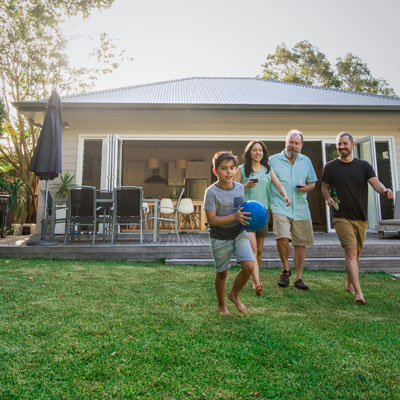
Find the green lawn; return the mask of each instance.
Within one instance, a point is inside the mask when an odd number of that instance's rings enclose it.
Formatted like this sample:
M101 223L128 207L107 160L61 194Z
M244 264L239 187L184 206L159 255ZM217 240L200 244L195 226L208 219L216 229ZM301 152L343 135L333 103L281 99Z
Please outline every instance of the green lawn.
M120 262L0 259L0 399L291 399L400 399L400 312L400 281L386 274L363 274L361 280L367 302L365 306L354 305L350 294L344 291L345 274L341 272L305 271L304 281L312 288L309 292L298 291L293 286L283 289L276 285L279 270L262 270L262 278L265 288L262 298L255 297L250 285L246 286L241 297L248 309L248 315L240 315L230 303L231 316L221 318L217 313L213 268ZM233 267L229 277L229 285L239 269Z

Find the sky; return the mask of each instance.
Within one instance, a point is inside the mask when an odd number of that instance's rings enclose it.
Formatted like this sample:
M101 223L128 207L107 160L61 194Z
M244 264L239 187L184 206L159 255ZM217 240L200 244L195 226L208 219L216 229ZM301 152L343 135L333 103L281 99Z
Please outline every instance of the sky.
M114 40L120 50L126 50L126 55L134 59L124 63L110 75L102 76L93 90L101 90L175 79L194 77L254 77L261 73L267 54L274 53L277 46L284 43L290 48L300 41L307 40L325 54L331 63L351 52L366 62L374 77L386 79L395 92L400 96L400 43L398 19L400 12L400 0L338 0L334 1L318 0L128 0L115 0L111 8L101 11L96 11L86 20L76 17L65 23L64 30L70 40L68 51L73 65L91 65L88 52L96 45L100 33L105 32Z

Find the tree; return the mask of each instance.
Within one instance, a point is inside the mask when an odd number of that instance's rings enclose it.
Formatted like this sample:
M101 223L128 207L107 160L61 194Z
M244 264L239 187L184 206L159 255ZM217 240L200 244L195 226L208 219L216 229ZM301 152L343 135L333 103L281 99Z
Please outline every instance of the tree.
M296 44L292 50L288 49L284 43L276 48L276 53L268 55L266 63L262 65L264 67L262 78L280 80L305 84L333 87L339 87L340 84L336 78L329 62L325 55L307 41L303 41Z
M36 202L38 190L38 178L27 170L40 132L40 127L12 107L12 102L16 102L48 98L53 89L64 95L72 91L83 92L93 87L95 81L102 74L109 73L120 66L118 62L125 59L124 52L116 52L116 45L103 33L100 38L100 46L94 50L93 56L97 57L98 68L75 68L70 65L65 51L67 42L61 30L61 23L71 16L80 15L85 19L94 8L100 9L110 7L114 0L0 0L0 99L3 104L3 119L0 126L0 153L4 163L9 163L27 187L28 198L27 200L28 220L33 222L36 218Z
M333 88L385 95L395 95L394 90L390 88L387 82L381 78L378 79L373 77L368 67L360 58L349 53L343 58L338 58L334 67L331 64L324 53L320 52L318 48L307 41L300 41L292 49L288 49L284 43L276 47L275 53L267 55L266 62L262 65L263 69L261 77L265 79L272 79Z
M389 87L387 81L381 78L378 79L373 77L366 63L363 63L361 59L351 53L348 53L343 60L340 56L337 60L336 65L337 76L342 83L342 88L354 91L391 96L396 95L393 89Z

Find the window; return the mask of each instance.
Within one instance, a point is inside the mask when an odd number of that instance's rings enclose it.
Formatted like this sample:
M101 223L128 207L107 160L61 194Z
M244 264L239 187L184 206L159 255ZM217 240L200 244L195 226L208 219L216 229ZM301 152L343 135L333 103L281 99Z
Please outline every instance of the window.
M101 139L92 140L87 138L84 142L83 162L82 175L82 185L94 186L98 189L100 189L101 173L102 141Z

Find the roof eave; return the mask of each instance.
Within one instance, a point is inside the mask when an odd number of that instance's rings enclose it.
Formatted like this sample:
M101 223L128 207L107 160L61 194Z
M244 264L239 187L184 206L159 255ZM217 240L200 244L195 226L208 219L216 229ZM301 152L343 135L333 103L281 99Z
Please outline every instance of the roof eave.
M205 104L151 103L92 103L70 102L63 102L62 106L64 110L85 109L109 109L113 110L120 109L221 109L244 110L261 110L284 111L298 110L307 111L400 111L400 105L337 105L293 104ZM13 106L17 108L20 112L44 112L47 107L47 102L13 102Z

